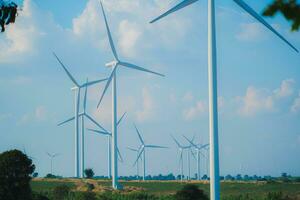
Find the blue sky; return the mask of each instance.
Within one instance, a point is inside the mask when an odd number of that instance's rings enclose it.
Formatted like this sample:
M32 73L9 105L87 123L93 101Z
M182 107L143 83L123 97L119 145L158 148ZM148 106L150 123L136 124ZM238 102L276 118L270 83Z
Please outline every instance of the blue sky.
M45 152L62 153L54 162L54 173L66 176L73 176L73 143L73 123L57 128L57 123L73 115L73 95L70 89L73 85L52 55L52 51L56 52L79 82L83 82L87 77L91 80L107 77L111 72L103 64L112 60L99 3L95 0L86 0L55 2L48 0L25 0L21 11L16 23L8 27L6 32L0 35L0 66L1 70L0 81L0 128L1 132L0 151L16 148L23 149L33 157L39 173L43 176L50 171L50 162ZM208 142L207 47L207 2L201 1L154 25L147 22L177 1L151 1L111 0L104 3L117 48L122 59L167 75L163 78L123 68L118 71L119 115L126 111L128 115L119 128L119 145L126 162L120 164L120 175L135 174L135 168L131 167L135 157L126 147L137 147L140 143L132 125L136 123L147 142L170 147L167 151L153 150L148 152L148 173L155 174L172 172L178 174L178 151L170 137L170 133L184 143L183 134L189 137L196 135L196 141ZM217 1L218 72L220 137L220 160L221 174L279 175L282 171L300 176L300 78L300 57L285 44L244 12L232 1ZM94 169L97 175L106 174L106 137L86 133L86 166ZM109 130L111 116L110 91L106 96L99 110L95 108L101 93L103 84L89 89L88 111ZM290 33L289 24L280 16L266 19L296 46L300 48L300 33ZM261 1L247 0L255 10L261 11L269 1ZM193 160L193 172L196 166Z

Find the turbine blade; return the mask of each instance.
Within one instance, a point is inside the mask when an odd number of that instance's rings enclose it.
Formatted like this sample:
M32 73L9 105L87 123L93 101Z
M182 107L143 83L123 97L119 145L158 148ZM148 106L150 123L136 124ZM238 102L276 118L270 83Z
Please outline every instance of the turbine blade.
M91 86L101 82L107 81L109 79L107 78L105 79L101 79L89 82L86 83L81 86L82 87Z
M165 75L159 73L143 68L136 65L125 62L120 62L120 66L121 64L122 66L137 70L150 73L164 77Z
M119 148L117 148L117 150L118 156L120 161L123 162L123 159L121 154L119 150Z
M135 166L141 156L142 152L143 154L144 149L143 147L138 155L137 159L136 160L133 165L134 166Z
M191 149L190 151L194 159L197 160L197 159L193 151Z
M201 149L205 148L209 146L209 144L204 144L206 145L203 145L199 148Z
M144 143L144 142L142 138L138 129L137 128L135 124L134 126L140 140L143 145Z
M176 139L175 139L173 135L171 135L172 138L177 145L177 146L181 148L182 147Z
M57 126L60 126L71 121L75 119L75 117L72 117L58 124Z
M161 19L162 18L163 18L174 12L175 12L187 6L196 2L197 1L199 0L185 0L183 1L167 11L150 22L151 23L153 23Z
M60 156L60 153L57 153L52 156L54 157Z
M193 142L194 138L193 136L193 140L188 139L187 137L183 135L183 137L191 144L189 145L196 147L194 148L198 148L197 145L196 146Z
M87 97L87 92L88 88L87 84L88 82L88 78L86 81L85 91L84 98L84 105L83 110L84 108L84 114L86 111Z
M101 131L93 129L86 129L92 132L104 135L112 135L110 133L103 131Z
M126 148L132 151L137 152L139 151L137 149L133 149L133 148L128 147Z
M97 106L98 109L106 92L111 82L114 75L115 75L115 71L117 67L116 65L112 72L109 78L110 79L108 79L103 92Z
M104 17L106 28L108 36L111 49L116 60L118 60L118 57L114 44L110 30L107 20L104 9L102 2L101 0L100 2L101 6L103 15Z
M117 127L119 125L126 114L126 111L122 116L117 123Z
M78 87L80 87L80 86L75 79L67 69L65 66L55 53L54 51L53 54L57 60L63 68L66 73L73 83Z
M88 114L84 114L89 120L101 129L105 132L109 133L108 132L105 128L104 128L90 116Z
M152 148L158 148L165 149L169 147L155 145L145 145L145 147Z
M286 39L279 33L270 25L255 11L248 5L242 0L232 0L236 3L243 9L253 17L256 19L271 31L276 35L288 45L297 52L299 53L298 49L294 46Z

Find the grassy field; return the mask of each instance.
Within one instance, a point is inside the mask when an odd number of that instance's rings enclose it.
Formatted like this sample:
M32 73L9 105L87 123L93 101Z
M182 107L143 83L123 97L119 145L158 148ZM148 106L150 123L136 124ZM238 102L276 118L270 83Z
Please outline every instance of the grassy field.
M221 194L223 198L228 198L234 196L249 194L253 199L260 199L261 197L266 195L270 192L281 192L285 195L288 195L295 198L300 199L300 183L290 183L274 182L270 183L262 182L222 182L221 187ZM48 179L34 179L31 184L33 190L38 192L49 191L58 185L65 184L74 190L80 190L84 191L84 186L87 182L92 184L96 186L96 192L106 191L110 190L110 182L101 180L89 180L67 179L56 179L52 180ZM122 182L122 185L125 186L125 192L129 187L132 190L143 190L149 193L157 195L163 195L174 194L178 190L182 188L185 183L182 183L174 181L150 181L144 182L130 181ZM191 182L196 184L208 194L209 192L209 184L204 182Z

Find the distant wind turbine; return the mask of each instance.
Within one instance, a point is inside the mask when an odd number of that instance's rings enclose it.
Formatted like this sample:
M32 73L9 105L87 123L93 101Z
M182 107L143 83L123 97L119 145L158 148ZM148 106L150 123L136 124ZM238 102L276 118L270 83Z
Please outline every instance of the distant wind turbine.
M142 157L140 157L140 159L136 162L135 166L136 164L137 170L136 168L137 172L136 171L137 174L136 175L138 180L140 176L139 175L139 160L143 161L142 160ZM139 149L129 148L128 146L128 149L136 153L138 158L139 155Z
M197 179L199 180L201 179L200 172L200 153L203 157L205 155L203 154L202 154L201 150L202 150L209 146L209 144L201 145L197 145L192 141L186 137L184 136L187 141L196 149L196 153L197 169Z
M80 176L83 177L83 172L84 168L80 174L79 153L79 113L80 97L80 93L82 88L86 88L93 85L100 83L107 80L108 79L103 79L85 83L80 85L68 70L67 68L58 57L53 51L53 54L64 70L67 75L73 83L76 86L70 89L73 90L75 95L75 112L74 117L72 117L69 121L70 121L74 120L75 122L75 177L79 178ZM59 124L59 126L67 122L69 122L68 121L62 122L64 123ZM93 121L95 120L91 119L89 119ZM85 110L84 108L84 112L85 114ZM86 104L86 99L85 102Z
M183 145L179 143L177 139L172 135L171 136L173 140L176 144L180 154L179 161L180 166L180 170L181 182L183 181L183 170L184 166L183 153L184 150L188 150L187 153L188 157L187 158L188 162L187 160L188 166L188 177L187 177L189 180L190 176L190 153L192 153L191 149L192 145L183 146ZM193 142L194 138L194 136L192 140Z
M169 147L167 147L154 145L150 145L146 144L145 143L139 131L135 125L134 124L135 129L141 143L141 144L139 148L139 153L135 162L134 161L134 166L137 163L143 153L143 179L145 182L146 170L146 154L145 152L146 148L155 148L164 149Z
M217 81L217 50L216 46L215 15L215 0L208 0L208 71L209 93L209 110L210 118L209 116L210 148L210 192L211 200L220 200L220 186L219 163L219 153L218 130L218 104ZM294 50L297 52L299 52L297 48L295 47L280 34L270 25L256 12L248 5L242 0L232 0L237 4L245 11L248 13L276 35ZM192 4L199 0L183 0L175 6L153 20L149 23L153 23L165 17L166 16Z
M53 173L53 159L61 154L55 153L57 154L51 154L47 152L46 154L50 157L51 163L51 175L55 175Z
M137 70L154 74L161 76L165 76L163 75L149 70L130 63L124 62L119 59L117 52L115 48L111 33L109 27L107 20L102 3L102 1L100 1L101 6L103 15L105 22L108 37L110 46L114 57L114 60L106 65L108 67L112 68L112 72L108 80L100 99L97 108L100 104L111 82L112 82L112 137L112 171L112 187L115 189L122 189L122 187L118 182L118 172L117 151L118 142L117 135L118 137L117 130L117 70L119 66L127 67L128 68Z
M112 159L110 158L112 157L111 152L111 148L112 134L109 132L100 130L92 129L88 129L88 130L93 132L99 134L107 136L107 141L108 153L107 151L108 158L107 156L108 160L108 177L111 178L112 178L111 170L112 172L111 163ZM119 160L123 162L123 159L119 150L119 148L117 148L118 153L119 157ZM117 124L118 127L119 125L126 114L125 112L119 120Z

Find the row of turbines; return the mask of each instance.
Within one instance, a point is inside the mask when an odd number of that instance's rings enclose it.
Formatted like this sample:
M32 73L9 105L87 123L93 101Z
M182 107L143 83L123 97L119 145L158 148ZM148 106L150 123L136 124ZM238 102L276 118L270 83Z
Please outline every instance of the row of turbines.
M76 81L66 69L60 60L56 57L67 73L75 85L74 90L76 103L75 104L75 116L69 119L69 121L75 120L75 174L77 178L79 175L79 117L81 120L82 129L81 134L81 155L84 156L84 119L85 117L97 126L102 131L111 136L110 138L111 152L112 186L116 189L123 189L118 180L118 137L117 130L118 126L117 111L117 71L120 67L124 67L163 76L162 74L152 71L146 69L133 64L121 61L115 48L113 40L103 6L101 0L100 2L105 23L110 46L115 60L105 65L113 70L108 79L97 80L80 85ZM220 198L219 150L218 131L218 109L217 76L217 51L215 9L215 0L208 0L208 78L209 100L209 127L210 173L210 199L215 200L219 200ZM98 104L97 107L99 107L104 96L111 83L112 85L112 131L111 133L106 130L92 118L87 114L84 107L83 113L79 114L79 107L80 91L83 87L87 90L88 87L104 81L106 81L105 87ZM242 0L231 0L253 17L282 40L294 50L294 51L299 52L297 48L294 46L261 17L258 13ZM198 1L199 0L183 0L172 8L150 22L150 23L154 23L169 15ZM137 150L138 153L137 162L141 156L145 157L145 149L148 147L141 140L142 144ZM81 169L84 169L83 158L81 164ZM179 147L183 150L185 148Z

